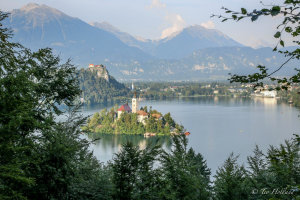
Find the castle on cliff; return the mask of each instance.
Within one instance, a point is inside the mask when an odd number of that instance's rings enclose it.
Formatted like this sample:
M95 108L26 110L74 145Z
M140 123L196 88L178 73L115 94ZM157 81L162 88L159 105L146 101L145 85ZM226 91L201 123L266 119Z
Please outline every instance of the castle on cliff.
M109 76L108 72L106 68L107 67L103 65L99 65L89 64L88 68L91 72L95 72L99 78L103 78L108 81L109 81Z

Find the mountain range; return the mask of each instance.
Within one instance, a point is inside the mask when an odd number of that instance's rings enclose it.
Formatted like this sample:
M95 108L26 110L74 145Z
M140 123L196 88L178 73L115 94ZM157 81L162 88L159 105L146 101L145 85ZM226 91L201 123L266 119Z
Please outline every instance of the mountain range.
M77 18L71 17L56 9L45 5L30 3L19 9L15 9L10 12L10 16L3 22L4 26L11 28L14 34L13 40L19 42L25 46L34 50L45 47L51 48L64 59L71 58L74 64L81 68L86 67L90 63L106 65L112 75L121 80L191 80L226 79L229 72L234 73L248 73L254 71L254 67L258 64L264 64L277 66L283 61L284 57L274 52L269 48L254 49L246 47L217 30L211 29L207 29L199 25L190 26L166 38L157 40L142 39L133 36L118 29L106 22L98 23L100 22L87 23Z

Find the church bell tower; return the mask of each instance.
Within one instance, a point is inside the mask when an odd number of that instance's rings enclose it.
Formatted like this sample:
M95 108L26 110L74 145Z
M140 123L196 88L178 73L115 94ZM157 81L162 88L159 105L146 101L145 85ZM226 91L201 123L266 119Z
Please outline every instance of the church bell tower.
M137 111L138 107L138 102L136 94L136 92L134 92L134 95L132 99L132 113L137 113L138 109Z

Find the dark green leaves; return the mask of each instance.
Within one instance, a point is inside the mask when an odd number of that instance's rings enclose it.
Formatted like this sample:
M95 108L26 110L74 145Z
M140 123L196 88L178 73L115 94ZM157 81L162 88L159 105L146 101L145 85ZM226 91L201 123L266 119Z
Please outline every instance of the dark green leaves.
M286 27L285 30L287 33L290 33L294 30L290 27Z
M281 32L277 31L279 32L275 32L277 33L273 36L276 38L279 38L281 36Z
M273 6L271 10L271 15L274 16L278 15L280 12L280 7L278 6Z
M245 15L246 13L247 15L247 10L245 8L241 8L241 13Z
M253 15L251 18L251 20L252 22L257 20L259 16L260 15Z

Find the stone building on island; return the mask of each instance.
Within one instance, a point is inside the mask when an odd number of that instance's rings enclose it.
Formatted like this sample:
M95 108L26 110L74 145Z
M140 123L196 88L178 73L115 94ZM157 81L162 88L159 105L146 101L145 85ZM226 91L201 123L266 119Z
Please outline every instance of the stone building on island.
M145 119L146 120L148 117L148 112L147 114L144 110L140 110L136 113L138 114L137 118L139 123L140 122L144 124L142 125L146 125Z
M138 110L138 99L135 91L135 93L132 99L132 110L130 107L128 104L128 103L121 105L118 111L117 116L118 114L118 120L121 116L121 114L125 112L130 113L135 113L137 114L137 118L138 122L143 123L145 126L146 122L145 121L148 117L148 113L143 110Z
M129 105L128 104L127 102L126 104L124 104L118 109L118 113L116 114L118 114L118 118L120 118L122 113L127 112L127 113L131 113L131 109Z

